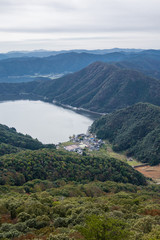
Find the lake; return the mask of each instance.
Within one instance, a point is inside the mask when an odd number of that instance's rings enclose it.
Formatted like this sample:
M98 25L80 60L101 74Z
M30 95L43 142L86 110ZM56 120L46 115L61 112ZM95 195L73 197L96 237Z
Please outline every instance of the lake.
M22 132L20 133L31 135L32 137L37 139L44 143L57 143L67 141L69 140L69 136L76 135L80 133L86 133L88 127L92 124L93 120L90 118L67 109L46 102L38 101L21 100L19 101L9 101L0 103L0 123L12 127L16 128L17 132Z

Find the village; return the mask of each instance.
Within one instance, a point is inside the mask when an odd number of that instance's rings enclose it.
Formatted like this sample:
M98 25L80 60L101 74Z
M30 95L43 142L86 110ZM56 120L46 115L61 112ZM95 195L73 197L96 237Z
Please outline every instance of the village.
M77 134L79 135L74 135L71 137L70 138L70 142L74 143L68 146L64 146L64 149L70 152L77 152L77 153L82 155L83 154L85 149L88 149L90 151L99 151L100 147L105 143L100 139L97 139L96 136L95 136L91 134Z

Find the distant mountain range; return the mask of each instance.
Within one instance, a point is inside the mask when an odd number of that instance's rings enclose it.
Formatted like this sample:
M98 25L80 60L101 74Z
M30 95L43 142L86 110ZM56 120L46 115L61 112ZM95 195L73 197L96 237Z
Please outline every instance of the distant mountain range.
M51 51L40 49L42 50L28 51L13 51L6 53L0 53L0 60L10 58L28 57L45 57L52 56L64 53L68 53L72 52L79 53L83 53L100 54L104 54L116 52L117 52L136 53L144 50L140 49L126 49L118 48L115 48L111 49L103 49L89 50L83 49L67 50L55 51Z
M147 51L135 52L113 52L105 54L98 54L70 52L47 57L30 57L8 58L0 61L0 82L12 82L29 81L35 79L32 77L50 77L50 75L60 74L64 74L78 71L84 68L90 64L94 62L99 61L109 63L115 63L119 67L126 69L132 69L140 71L150 76L160 79L160 50L145 50Z
M100 62L96 62L83 69L76 73L70 74L58 79L47 81L35 81L27 83L11 84L0 84L0 100L30 99L37 99L49 101L49 102L56 101L60 103L82 108L88 109L92 111L107 113L125 107L132 105L138 102L148 102L160 106L160 80L149 77L137 71L133 70L123 69L113 64L109 64Z
M55 74L60 73L64 73L75 72L83 68L96 61L109 62L115 62L123 60L128 56L124 53L112 53L101 55L97 54L79 53L69 52L71 53L66 53L48 57L42 58L33 57L29 58L30 57L16 58L11 58L3 60L0 61L0 77L9 76L14 76L35 75L39 75L43 74L44 75L53 73Z
M120 62L116 65L119 66L123 68L132 69L140 71L147 75L160 79L160 50L147 50L133 55L130 57L129 57L122 61L118 61Z
M150 164L155 165L160 163L160 143L159 145L160 139L160 107L145 103L139 103L127 108L116 111L110 114L105 115L93 123L91 130L93 132L100 138L104 139L108 139L113 145L114 150L119 151L127 151L128 156L134 156L139 160L143 162L147 162Z

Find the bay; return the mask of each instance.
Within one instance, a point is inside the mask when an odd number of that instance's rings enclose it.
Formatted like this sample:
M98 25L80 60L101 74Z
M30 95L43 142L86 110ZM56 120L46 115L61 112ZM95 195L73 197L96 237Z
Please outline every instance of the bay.
M0 103L0 123L6 125L10 127L14 127L19 132L30 135L34 138L36 138L43 143L52 143L56 144L60 142L68 141L70 136L74 134L86 133L88 127L92 124L93 120L90 118L83 115L77 113L71 110L52 104L40 101L20 100L16 101L9 101Z

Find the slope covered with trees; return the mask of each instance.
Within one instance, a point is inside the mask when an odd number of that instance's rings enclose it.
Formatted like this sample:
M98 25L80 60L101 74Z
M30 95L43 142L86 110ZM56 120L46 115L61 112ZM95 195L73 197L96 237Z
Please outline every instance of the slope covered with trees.
M152 78L147 77L139 72L131 70L123 70L119 68L114 65L110 65L103 63L98 62L92 64L86 68L82 70L77 73L62 78L55 82L53 91L51 86L50 90L45 93L50 98L54 99L63 103L78 107L82 107L93 111L104 112L110 112L116 109L128 106L140 101L153 103L154 104L160 105L160 81Z
M146 76L134 70L125 70L113 65L100 62L96 62L76 73L65 76L61 78L50 81L38 81L29 83L9 84L0 84L0 100L25 99L39 99L51 102L55 100L61 103L84 108L94 111L101 112L111 112L116 109L126 107L138 102L148 102L156 105L160 105L160 81Z
M90 156L83 157L79 155L75 154L71 154L66 152L59 152L55 150L43 149L44 150L29 151L25 151L15 154L11 154L0 157L0 184L22 185L29 180L38 179L54 181L65 179L63 180L67 181L86 182L97 180L103 181L110 180L114 181L121 182L131 183L139 185L146 185L146 180L144 176L125 163L115 159L107 158L90 157Z
M143 162L147 162L153 165L160 163L160 144L159 146L160 138L160 107L149 104L143 103L139 103L132 106L106 115L102 117L93 123L91 130L93 132L100 138L104 139L108 139L113 145L114 150L119 151L127 151L128 156L135 156L139 160Z
M135 54L124 60L118 62L117 65L118 66L119 66L126 69L132 69L140 71L149 76L160 79L160 51L158 50L146 50L136 54Z

